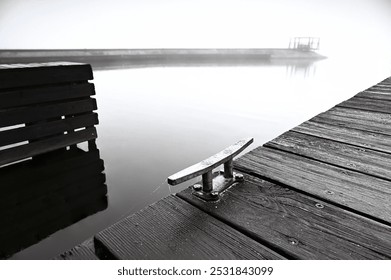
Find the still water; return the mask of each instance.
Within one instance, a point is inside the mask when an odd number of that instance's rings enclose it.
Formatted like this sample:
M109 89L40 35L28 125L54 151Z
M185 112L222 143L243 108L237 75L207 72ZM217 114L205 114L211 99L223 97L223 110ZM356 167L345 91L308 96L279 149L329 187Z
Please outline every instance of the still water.
M107 180L109 204L108 208L50 236L42 241L13 256L16 259L44 259L51 258L85 240L111 224L161 198L184 189L188 184L171 187L164 182L168 176L221 150L242 138L255 137L253 148L266 142L295 126L322 112L391 75L389 62L346 60L334 60L330 58L314 63L292 62L264 65L212 65L206 66L184 65L166 67L162 65L134 68L124 66L120 69L105 69L104 65L94 70L94 79L99 118L97 145L104 161Z

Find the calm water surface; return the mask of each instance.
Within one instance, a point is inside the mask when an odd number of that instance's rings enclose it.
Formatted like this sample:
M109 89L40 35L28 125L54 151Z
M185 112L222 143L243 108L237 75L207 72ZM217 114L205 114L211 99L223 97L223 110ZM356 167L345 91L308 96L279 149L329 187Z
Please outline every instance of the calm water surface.
M97 143L104 161L107 179L109 206L106 210L91 216L67 228L56 233L37 244L15 255L14 259L24 259L51 258L83 241L109 225L161 198L184 189L188 184L173 187L169 187L165 182L168 176L221 150L240 139L251 136L255 138L254 148L274 138L280 134L322 112L391 75L389 63L351 60L337 61L328 59L313 64L283 63L275 65L241 66L183 66L131 68L112 70L98 70L94 72L99 119Z

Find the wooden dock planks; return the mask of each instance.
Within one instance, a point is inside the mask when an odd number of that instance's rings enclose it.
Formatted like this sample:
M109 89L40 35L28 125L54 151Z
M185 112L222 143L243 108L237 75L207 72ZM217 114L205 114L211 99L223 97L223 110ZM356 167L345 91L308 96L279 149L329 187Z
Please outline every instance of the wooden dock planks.
M391 109L388 103L386 102L382 102L382 99L362 98L358 96L356 96L339 104L337 105L340 107L352 108L367 111L369 111L387 113L391 113Z
M382 134L378 134L361 130L351 128L347 125L340 126L338 125L334 125L312 121L308 121L290 130L302 133L336 141L343 143L349 143L356 146L360 147L363 149L369 149L382 152L391 153L391 140L390 136Z
M379 134L391 135L391 114L385 113L363 111L361 110L346 108L342 108L336 107L311 119L310 121L315 122L327 124L335 126L348 128L355 129L370 133L375 133L373 134L376 138Z
M293 131L288 131L275 139L265 144L266 147L273 148L327 163L340 167L360 172L365 174L374 176L391 181L391 169L388 167L391 166L391 154L374 151L343 143L331 140L295 132Z
M218 207L196 199L187 190L177 195L202 209L214 217L221 220L258 241L282 253L289 258L302 259L391 259L391 227L391 174L389 167L391 163L390 125L391 121L389 96L391 89L382 89L380 93L365 92L310 120L243 156L235 162L235 167L244 172L255 176L246 176L246 182L230 189L223 196ZM264 181L270 178L274 183Z
M245 181L229 189L223 196L217 205L205 202L194 197L188 189L178 194L178 195L214 217L237 229L261 243L279 252L289 258L300 259L391 259L391 227L375 222L332 205L285 187L245 174Z
M94 239L96 252L101 258L118 259L281 259L284 257L238 232L225 224L217 220L175 196L169 196L97 234Z
M390 181L381 179L328 164L296 155L277 150L264 147L259 147L237 160L235 164L235 167L248 173L261 176L310 194L359 212L365 215L369 215L376 219L380 219L391 224L391 192ZM332 191L332 195L328 194Z
M390 101L391 99L391 94L389 94L389 89L381 89L381 90L376 88L376 89L367 90L363 92L358 93L356 96L356 97L372 99L377 100L383 100Z

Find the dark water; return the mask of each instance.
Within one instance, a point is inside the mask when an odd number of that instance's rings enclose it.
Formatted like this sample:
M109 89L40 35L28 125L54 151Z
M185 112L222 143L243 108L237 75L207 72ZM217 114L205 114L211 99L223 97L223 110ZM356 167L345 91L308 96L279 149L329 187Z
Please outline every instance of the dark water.
M104 161L108 190L108 208L56 233L12 257L16 259L30 259L51 258L92 236L97 232L126 216L171 193L179 192L189 184L171 187L164 182L168 176L219 151L240 139L251 136L255 138L253 148L266 142L306 120L365 89L391 75L389 64L383 62L328 59L314 63L304 62L282 62L273 64L251 65L247 64L215 65L149 65L145 67L130 67L130 65L122 65L114 71L112 65L99 65L94 73L100 123L97 127L98 131L97 143Z

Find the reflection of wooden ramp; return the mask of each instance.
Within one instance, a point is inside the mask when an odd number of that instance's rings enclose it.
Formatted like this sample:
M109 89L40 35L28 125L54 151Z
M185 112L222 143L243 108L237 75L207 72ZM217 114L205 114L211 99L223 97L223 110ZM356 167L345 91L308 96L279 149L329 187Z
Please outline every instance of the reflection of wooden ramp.
M391 78L375 86L298 126L233 162L234 169L244 174L244 181L237 182L218 196L217 201L207 201L194 194L195 190L208 192L210 188L190 187L173 197L166 198L98 233L94 239L98 258L133 259L275 259L283 258L294 259L391 259L391 142L389 127L391 123Z
M85 152L79 149L73 149L69 151L59 152L47 155L38 159L3 167L0 171L1 184L0 189L1 194L0 201L0 257L4 258L20 250L36 243L49 235L107 207L106 188L103 162L99 157L98 150Z

